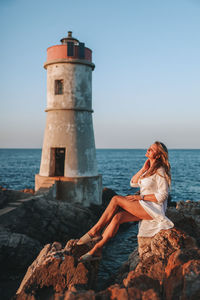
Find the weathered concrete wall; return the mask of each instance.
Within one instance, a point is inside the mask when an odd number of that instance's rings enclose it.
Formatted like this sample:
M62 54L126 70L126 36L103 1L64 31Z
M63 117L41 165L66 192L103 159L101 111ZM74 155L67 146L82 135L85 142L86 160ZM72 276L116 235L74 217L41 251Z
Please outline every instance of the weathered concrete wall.
M101 202L102 196L102 180L101 176L95 176L91 177L86 177L72 178L67 181L56 181L56 187L57 193L56 197L58 200L62 200L66 201L70 203L75 203L73 202L79 203L86 207L89 207L91 203L98 204L102 203Z
M47 69L47 114L46 125L40 171L40 176L52 176L51 171L51 148L61 147L66 148L65 159L64 177L95 176L98 174L97 168L95 144L94 137L92 117L92 89L91 85L92 77L92 67L76 64L65 63L61 64L49 65ZM61 95L55 95L54 88L55 80L59 80L64 79L64 93Z
M62 200L71 203L79 203L86 207L89 207L91 203L97 204L101 204L102 200L102 179L101 175L94 176L88 177L48 177L40 176L38 173L35 177L35 190L51 188L51 196L58 200ZM49 184L53 182L53 186Z
M88 206L92 203L101 204L102 184L102 178L98 174L96 158L96 152L93 128L92 113L92 71L95 66L91 63L82 61L77 63L73 60L46 63L44 68L47 68L47 110L46 125L42 153L40 169L40 173L35 176L35 189L36 191L42 188L46 188L50 184L48 179L55 180L55 190L57 199L69 202L76 202ZM55 177L55 148L65 148L64 176ZM63 80L63 94L55 94L55 80Z
M85 176L94 176L98 175L96 159L96 154L92 121L92 117L91 113L84 111L84 112L69 110L60 110L58 111L49 111L47 115L47 123L45 131L44 142L43 146L41 166L40 171L40 175L45 176L52 176L51 171L51 148L61 147L62 148L66 148L65 159L65 167L64 176L68 177Z
M57 64L52 64L47 67L47 109L58 108L78 109L82 109L91 110L92 108L92 68L86 65L67 63L61 63ZM54 88L55 80L61 80L61 78L64 82L64 90L62 95L55 95Z

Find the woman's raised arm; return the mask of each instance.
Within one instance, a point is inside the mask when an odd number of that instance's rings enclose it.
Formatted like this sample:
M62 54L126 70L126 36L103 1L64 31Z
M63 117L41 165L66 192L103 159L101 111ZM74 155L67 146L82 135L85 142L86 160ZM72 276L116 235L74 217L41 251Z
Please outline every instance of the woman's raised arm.
M150 166L150 162L149 159L147 159L144 164L142 168L132 177L130 183L131 187L138 187L138 181L140 177L144 172L148 170Z

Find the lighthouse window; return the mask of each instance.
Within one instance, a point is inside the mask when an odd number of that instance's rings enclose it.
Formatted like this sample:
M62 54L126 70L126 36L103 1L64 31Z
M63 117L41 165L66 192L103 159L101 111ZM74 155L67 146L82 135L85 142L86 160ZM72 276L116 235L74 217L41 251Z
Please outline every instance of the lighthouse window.
M79 43L78 53L78 57L81 59L84 59L85 57L85 44L83 43Z
M63 80L55 80L55 95L59 95L63 94Z
M70 57L74 56L74 43L72 42L67 42L67 56L72 56Z

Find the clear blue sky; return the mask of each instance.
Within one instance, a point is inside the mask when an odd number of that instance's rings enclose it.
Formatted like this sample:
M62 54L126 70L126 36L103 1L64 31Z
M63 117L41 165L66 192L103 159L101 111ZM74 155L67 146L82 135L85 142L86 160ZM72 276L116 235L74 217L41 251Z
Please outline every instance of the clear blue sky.
M47 47L60 43L60 38L67 36L67 30L73 31L73 35L93 50L93 61L96 67L93 73L93 116L96 148L145 148L155 140L161 140L170 148L200 148L200 1L196 0L85 0L58 0L0 0L1 72L0 104L0 147L41 148L45 126L46 116L44 111L46 106L46 72L42 65L46 60L46 51Z

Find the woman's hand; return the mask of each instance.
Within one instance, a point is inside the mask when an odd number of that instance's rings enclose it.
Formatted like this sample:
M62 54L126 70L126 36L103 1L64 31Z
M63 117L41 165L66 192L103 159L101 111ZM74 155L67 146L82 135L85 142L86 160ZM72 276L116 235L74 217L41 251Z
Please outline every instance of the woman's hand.
M144 174L142 173L146 172L150 167L150 161L151 160L147 159L144 164L142 168L131 178L131 183L135 184L139 184L138 183L139 178Z
M144 164L142 168L144 172L148 170L150 167L150 161L151 160L147 159Z
M141 200L141 196L139 195L130 195L126 196L126 199L130 201L137 201Z

